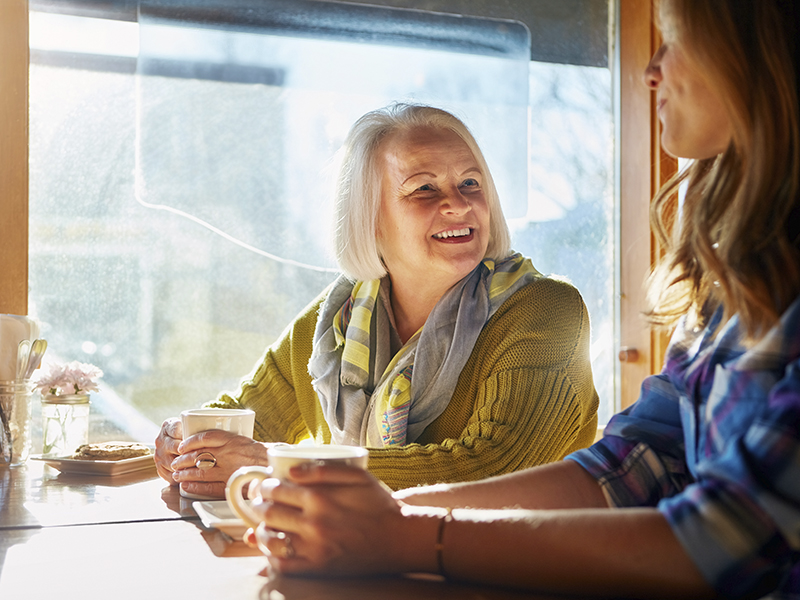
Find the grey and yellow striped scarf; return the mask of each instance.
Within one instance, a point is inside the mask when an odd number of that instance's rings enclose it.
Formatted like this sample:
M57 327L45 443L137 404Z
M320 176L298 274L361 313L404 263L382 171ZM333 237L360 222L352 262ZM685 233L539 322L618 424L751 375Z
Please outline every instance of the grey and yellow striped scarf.
M447 407L461 373L484 326L496 311L512 294L532 280L541 277L530 261L519 254L513 254L501 260L484 259L470 274L446 292L431 312L425 324L392 357L389 349L392 332L387 301L380 301L382 280L352 282L342 276L335 281L320 311L309 368L334 443L380 447L394 446L413 442Z

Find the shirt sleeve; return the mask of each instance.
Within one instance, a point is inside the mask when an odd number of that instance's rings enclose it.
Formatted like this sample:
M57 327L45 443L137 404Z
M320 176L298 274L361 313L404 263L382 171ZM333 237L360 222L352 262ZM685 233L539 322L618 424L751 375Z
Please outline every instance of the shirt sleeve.
M637 402L611 419L605 429L603 439L588 448L572 454L566 458L576 461L598 481L610 505L616 507L655 506L658 501L682 490L688 482L689 476L685 461L683 429L679 409L679 396L666 375L660 374L645 379Z
M742 432L730 438L714 457L699 461L692 477L684 461L685 452L677 394L663 374L645 380L639 402L610 421L603 440L566 458L578 462L597 479L612 506L655 506L664 515L677 538L709 584L725 597L758 596L778 587L790 577L800 551L800 369L797 362L789 364L780 380L759 388L757 376L750 390L740 391L742 403L751 403L759 408ZM725 377L724 368L717 366L716 378Z
M770 388L761 390L761 400L766 394L765 408L755 417L742 435L731 440L716 458L700 463L697 470L697 479L680 494L660 502L658 508L667 519L677 537L709 583L725 596L740 597L745 593L759 595L777 587L783 587L795 566L800 555L800 360L788 365L782 379ZM744 402L758 400L758 390L754 389L744 396Z

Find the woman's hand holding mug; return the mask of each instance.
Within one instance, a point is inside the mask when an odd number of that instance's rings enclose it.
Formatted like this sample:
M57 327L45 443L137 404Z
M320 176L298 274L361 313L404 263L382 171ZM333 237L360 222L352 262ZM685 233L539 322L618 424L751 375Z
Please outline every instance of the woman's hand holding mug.
M320 445L277 445L267 449L269 467L255 466L242 467L233 473L226 488L226 497L231 509L252 529L246 534L245 539L252 539L253 531L258 548L268 556L275 553L268 546L276 543L269 540L280 540L280 557L284 559L294 558L296 554L291 535L287 532L268 529L263 520L266 511L271 502L265 502L262 496L262 490L265 480L274 479L276 484L289 482L289 472L291 468L304 463L312 463L316 465L329 465L350 466L366 470L369 452L364 448L352 446ZM244 498L244 489L248 490L249 501Z

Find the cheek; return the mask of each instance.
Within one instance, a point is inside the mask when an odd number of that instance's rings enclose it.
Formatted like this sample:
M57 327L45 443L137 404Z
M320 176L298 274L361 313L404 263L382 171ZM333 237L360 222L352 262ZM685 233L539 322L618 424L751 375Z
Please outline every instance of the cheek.
M488 205L485 201L481 203L479 211L479 222L481 227L485 232L485 236L488 240L491 230L491 213L489 209Z

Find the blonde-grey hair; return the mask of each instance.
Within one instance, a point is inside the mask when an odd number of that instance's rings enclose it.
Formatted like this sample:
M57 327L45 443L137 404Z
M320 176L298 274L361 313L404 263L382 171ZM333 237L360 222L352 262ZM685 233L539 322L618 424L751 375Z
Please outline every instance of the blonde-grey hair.
M414 104L398 103L364 114L352 127L344 143L344 150L335 193L335 223L334 242L337 261L344 274L353 280L367 280L378 279L388 274L381 259L377 233L380 216L381 184L378 152L382 141L391 134L423 128L430 128L452 131L469 147L483 175L482 186L489 210L490 232L485 258L499 259L510 253L510 235L502 210L498 194L485 159L475 139L465 124L449 112L429 106Z

